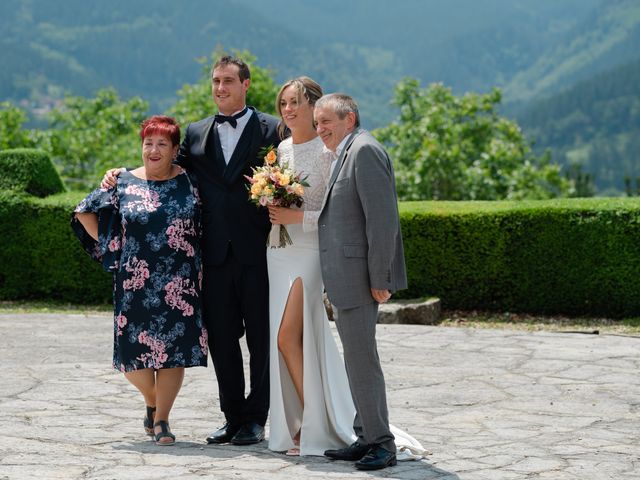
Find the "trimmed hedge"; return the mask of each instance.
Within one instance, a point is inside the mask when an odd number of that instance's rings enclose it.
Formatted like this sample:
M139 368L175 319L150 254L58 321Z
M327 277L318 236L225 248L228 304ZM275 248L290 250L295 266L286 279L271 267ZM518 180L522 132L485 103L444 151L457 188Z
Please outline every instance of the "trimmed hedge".
M410 288L401 294L405 299L429 294L439 296L445 308L514 311L546 314L595 315L618 317L640 315L640 199L565 199L561 200L516 202L409 202L401 204L401 220L405 246Z
M70 227L71 211L85 195L76 193L61 194L41 199L0 190L0 235L4 240L0 255L0 299L8 300L23 299L52 299L76 303L105 303L111 301L112 277L98 263L91 260L81 247Z
M44 197L65 191L65 187L48 155L44 151L35 149L11 149L0 151L0 170L4 173L0 177L0 190L10 190L18 192L25 192L36 197Z
M640 316L640 199L583 199L525 202L407 202L400 205L401 216L410 288L399 295L405 298L435 295L441 298L445 308L579 315L599 315L611 317ZM57 299L76 303L109 302L111 297L111 277L81 249L69 226L70 213L85 194L79 193L60 194L41 199L0 190L0 234L4 240L0 253L0 299Z

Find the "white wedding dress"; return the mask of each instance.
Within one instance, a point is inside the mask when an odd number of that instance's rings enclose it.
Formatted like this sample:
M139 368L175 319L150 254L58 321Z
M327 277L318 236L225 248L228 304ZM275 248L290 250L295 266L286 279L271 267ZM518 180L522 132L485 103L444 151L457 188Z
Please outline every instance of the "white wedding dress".
M281 248L267 248L269 283L270 326L270 388L269 449L276 451L285 451L294 447L293 437L300 431L300 455L322 455L326 449L344 448L356 440L353 428L355 409L351 396L344 364L331 330L322 298L323 291L318 244L317 223L329 178L331 158L324 150L322 141L317 138L302 144L293 144L290 137L278 146L278 160L280 164L287 163L289 167L306 178L309 186L305 188L303 209L304 215L303 223L285 226L294 244ZM305 405L301 404L284 360L278 349L277 341L280 325L291 287L297 278L301 278L303 290L303 382ZM426 453L416 439L392 426L400 460L408 452L412 458L420 458Z

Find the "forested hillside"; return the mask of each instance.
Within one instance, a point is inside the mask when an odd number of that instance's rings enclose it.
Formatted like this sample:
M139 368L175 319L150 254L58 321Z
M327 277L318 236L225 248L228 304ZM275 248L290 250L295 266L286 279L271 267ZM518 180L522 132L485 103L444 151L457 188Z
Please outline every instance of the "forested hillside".
M58 2L43 0L3 0L0 4L0 25L3 33L0 43L5 68L0 69L0 98L38 100L43 96L56 97L63 91L78 95L89 95L103 87L114 86L122 96L139 95L152 103L152 108L161 109L175 99L176 91L185 83L191 83L199 77L200 67L195 58L209 55L217 44L240 49L252 46L235 33L249 26L246 37L273 45L295 43L296 39L246 8L233 2L214 2L207 0L194 0L182 4L168 0L159 0L152 3L138 0L111 0L107 2L87 2L83 0L65 0Z
M527 68L520 71L505 87L505 95L509 100L527 101L562 90L578 81L586 79L594 75L637 58L640 45L640 2L636 0L609 0L592 10L586 18L561 34L554 43L545 51Z
M564 164L582 164L583 170L594 173L596 184L600 192L625 191L624 177L632 179L636 190L636 180L640 175L640 59L613 69L581 82L563 92L537 102L531 108L519 115L519 122L536 142L537 149L552 148L556 159Z
M402 0L391 4L384 0L327 0L323 2L276 0L154 0L110 0L106 2L79 0L0 0L0 101L8 100L42 116L66 94L92 96L101 88L112 86L124 98L139 96L149 102L151 112L163 112L175 103L178 89L199 79L202 69L196 58L208 57L217 45L229 50L247 50L258 56L257 64L270 68L277 83L301 74L311 75L329 91L344 90L359 99L365 128L386 127L399 113L391 104L395 86L406 76L418 79L424 85L440 81L457 95L469 91L485 93L497 86L503 89L503 112L518 119L535 139L538 152L550 147L555 161L581 163L584 171L594 173L600 192L624 187L624 175L638 176L637 135L632 134L640 116L627 83L637 84L637 51L640 44L640 0L459 0L450 3L437 0ZM628 74L628 82L619 77Z
M122 96L141 95L157 110L171 104L178 88L197 79L200 70L195 58L209 55L216 45L254 52L262 65L273 67L278 81L305 73L317 79L328 91L343 90L359 98L368 127L386 125L396 114L390 105L394 85L406 75L420 79L424 84L441 81L458 92L487 90L503 85L557 41L567 29L577 26L601 0L539 0L533 9L529 0L484 0L481 5L475 0L460 0L453 5L435 0L404 0L392 6L381 0L327 0L321 6L307 0L292 3L284 0L187 1L155 0L151 9L145 0L111 0L107 2L87 2L83 0L3 0L0 4L0 48L4 67L0 72L0 100L32 100L37 104L66 92L87 96L102 87L113 85Z
M147 0L114 0L107 2L28 0L3 0L0 4L0 24L3 34L0 40L3 67L0 71L0 100L31 100L35 106L60 97L65 92L80 95L89 95L106 86L113 86L125 97L138 95L149 101L153 110L162 110L176 100L176 92L183 84L195 82L200 76L199 57L208 57L217 45L228 49L249 50L258 56L261 65L271 66L280 82L292 75L309 74L321 81L328 90L342 89L356 94L365 106L366 118L388 119L391 115L389 105L394 83L402 77L392 51L364 45L339 43L329 37L318 43L317 32L309 31L304 35L291 30L276 18L265 17L249 6L236 1L191 0L187 2L156 0L150 10ZM362 80L380 78L374 82Z

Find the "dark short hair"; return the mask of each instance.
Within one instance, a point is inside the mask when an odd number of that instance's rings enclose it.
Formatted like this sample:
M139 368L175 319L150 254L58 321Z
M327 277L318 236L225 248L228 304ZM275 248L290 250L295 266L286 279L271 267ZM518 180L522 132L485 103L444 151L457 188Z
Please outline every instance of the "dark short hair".
M180 129L176 120L172 117L161 115L155 115L148 118L141 123L141 127L139 133L141 140L144 141L145 137L156 134L165 136L171 140L173 146L178 145L180 141Z
M213 78L213 74L214 70L221 66L236 65L238 68L240 82L250 78L250 70L248 65L240 58L229 55L225 55L215 62L212 68L211 73L211 78Z

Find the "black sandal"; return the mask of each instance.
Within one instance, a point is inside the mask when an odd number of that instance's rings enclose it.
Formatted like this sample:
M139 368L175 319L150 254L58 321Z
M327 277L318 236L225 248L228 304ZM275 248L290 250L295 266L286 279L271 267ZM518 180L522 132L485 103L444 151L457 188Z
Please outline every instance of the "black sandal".
M161 428L161 432L155 434L155 441L156 445L163 446L169 446L175 444L175 436L169 430L169 426L168 422L160 420L154 424L154 430L157 425ZM160 442L159 440L163 438L170 438L172 442Z
M144 428L147 435L151 436L155 436L153 425L154 427L154 415L157 407L146 406L146 415L143 421Z

